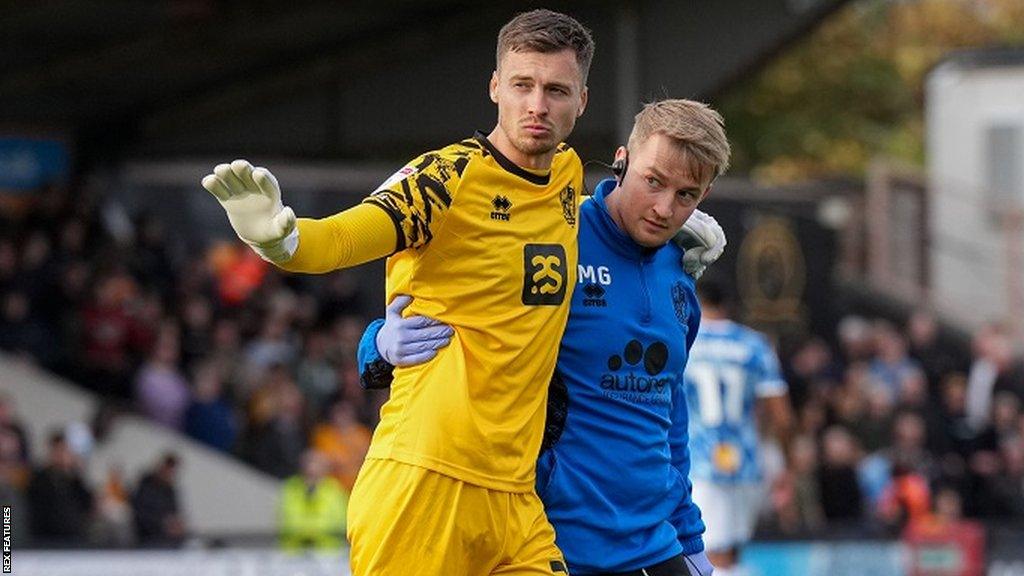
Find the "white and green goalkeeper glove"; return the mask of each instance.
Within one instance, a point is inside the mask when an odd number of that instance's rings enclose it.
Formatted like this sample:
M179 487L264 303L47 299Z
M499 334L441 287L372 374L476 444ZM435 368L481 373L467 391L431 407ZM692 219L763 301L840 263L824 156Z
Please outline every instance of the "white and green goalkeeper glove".
M279 184L273 174L261 167L254 168L248 161L239 159L229 164L220 164L215 167L213 173L203 177L202 186L216 197L224 209L236 234L264 259L273 263L285 262L293 257L298 245L298 234L295 215L291 208L282 204Z
M727 244L724 231L714 218L699 210L695 210L672 240L685 250L682 260L682 264L686 272L698 280L709 265L713 263L722 255Z

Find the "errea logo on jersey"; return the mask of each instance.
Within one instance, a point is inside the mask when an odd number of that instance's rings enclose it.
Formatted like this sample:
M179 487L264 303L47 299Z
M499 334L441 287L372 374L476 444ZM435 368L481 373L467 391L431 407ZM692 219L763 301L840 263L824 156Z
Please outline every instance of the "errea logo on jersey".
M584 284L583 293L583 305L586 307L606 307L607 305L605 298L606 291L604 287L611 285L612 279L609 268L605 266L600 266L584 265L580 264L578 267L578 275L579 283Z
M490 213L490 217L492 220L505 221L510 221L510 211L512 207L512 204L506 196L497 195L492 199L491 203L494 210Z
M583 299L583 306L588 307L606 307L607 303L604 297L606 292L604 288L599 284L591 282L585 285L583 289L584 298Z

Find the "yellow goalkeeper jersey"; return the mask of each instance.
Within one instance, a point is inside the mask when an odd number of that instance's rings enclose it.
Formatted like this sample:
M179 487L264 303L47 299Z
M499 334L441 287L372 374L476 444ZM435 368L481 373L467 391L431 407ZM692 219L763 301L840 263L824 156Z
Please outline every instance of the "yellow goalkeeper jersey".
M427 315L453 327L453 340L433 360L417 366L396 369L389 400L384 406L367 458L389 459L427 468L485 488L523 493L533 489L535 464L543 434L548 384L552 376L576 278L578 205L583 183L582 165L576 153L564 144L558 149L548 174L524 170L499 153L480 132L475 137L419 157L390 178L364 201L381 207L391 216L398 233L398 251L387 261L387 297L405 293L415 297L406 314Z

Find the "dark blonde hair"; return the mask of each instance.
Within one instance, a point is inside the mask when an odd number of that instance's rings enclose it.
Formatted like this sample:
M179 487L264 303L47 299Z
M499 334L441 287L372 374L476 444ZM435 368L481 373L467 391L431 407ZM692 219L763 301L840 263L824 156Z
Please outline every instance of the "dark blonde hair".
M537 9L519 14L503 26L499 32L497 46L497 64L499 68L503 56L509 51L524 52L553 53L570 48L575 54L583 82L585 86L595 47L590 31L573 18L564 14L545 9Z
M634 125L628 141L627 147L630 151L634 150L654 134L663 134L673 140L688 158L694 171L703 182L708 169L712 169L711 180L718 177L728 169L731 150L724 129L724 121L719 113L705 104L691 100L679 99L668 99L647 104L635 117Z

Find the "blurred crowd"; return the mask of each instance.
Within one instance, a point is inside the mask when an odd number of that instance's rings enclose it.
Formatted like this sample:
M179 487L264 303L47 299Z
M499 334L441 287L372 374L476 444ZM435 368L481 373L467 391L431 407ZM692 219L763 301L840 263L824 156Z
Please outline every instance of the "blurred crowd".
M364 392L359 386L354 353L367 317L354 274L341 272L315 279L278 273L241 244L197 241L167 231L156 214L128 215L122 207L83 188L71 196L59 188L42 192L29 201L0 209L0 349L37 364L97 393L104 404L88 432L98 443L116 415L130 410L240 459L275 477L320 483L329 478L343 492L350 489L367 448L384 395ZM24 427L12 426L20 432L0 436L0 487L6 495L18 494L34 536L40 541L93 538L94 543L148 540L141 511L132 506L146 479L117 479L118 486L90 486L80 475L89 453L66 447L65 430L53 431L46 460L31 462ZM93 529L104 512L102 499L112 495L129 508L137 528L128 538ZM59 529L47 519L53 498L34 496L55 474L63 479L51 488L74 502ZM171 535L180 540L185 527L171 526ZM16 413L4 417L16 423Z
M128 215L123 208L90 193L87 186L72 197L61 190L47 190L29 202L0 211L0 347L99 393L105 405L90 431L98 443L115 415L129 409L282 479L282 540L287 547L338 546L346 498L365 454L384 394L360 390L354 350L369 315L352 272L340 272L318 278L279 274L239 243L204 243L167 232L157 214ZM1008 331L993 323L975 333L970 350L944 343L934 316L918 311L899 326L886 320L846 317L835 334L809 338L782 359L800 429L790 444L768 451L769 491L761 533L800 535L832 530L874 531L899 529L914 518L1024 518L1024 364ZM89 485L81 471L88 452L79 450L68 430L55 431L47 441L45 459L32 461L27 436L9 397L0 401L0 496L16 505L39 541L87 542L91 544L178 543L188 534L173 487L179 457L168 453L143 478L127 479L114 470L104 485Z
M807 340L783 361L798 419L798 433L772 466L769 505L764 523L773 530L793 534L821 533L823 529L862 535L896 533L912 522L956 522L963 518L1024 521L1024 363L1010 333L1001 324L988 324L974 334L969 348L948 345L941 337L935 316L917 310L900 327L889 321L849 316L839 322L833 346L820 337Z

